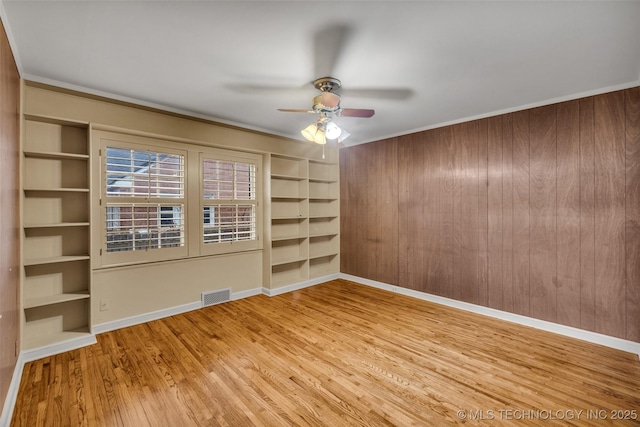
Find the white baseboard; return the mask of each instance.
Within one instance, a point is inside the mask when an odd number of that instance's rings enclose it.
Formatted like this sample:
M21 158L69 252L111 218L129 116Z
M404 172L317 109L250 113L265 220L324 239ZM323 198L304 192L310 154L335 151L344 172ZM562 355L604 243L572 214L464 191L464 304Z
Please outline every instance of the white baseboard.
M98 343L94 334L88 334L85 336L74 338L48 345L32 349L24 350L20 353L23 363L27 363L33 361L46 357L52 356L60 353L77 349L86 346L92 345Z
M637 354L640 360L640 343L622 339L542 320L473 304L439 296L384 283L346 274L340 272L339 277L347 280L431 302L503 320L570 337L624 351Z
M255 288L243 291L235 292L231 294L231 300L233 301L253 296L262 294L262 287L257 287L259 288Z
M339 278L340 273L336 273L328 275L308 280L277 288L271 289L263 287L261 292L266 295L271 297L279 295L301 289L312 286L332 280Z
M11 421L18 393L24 367L23 352L21 352L18 357L17 361L9 387L0 417L0 427L8 427Z

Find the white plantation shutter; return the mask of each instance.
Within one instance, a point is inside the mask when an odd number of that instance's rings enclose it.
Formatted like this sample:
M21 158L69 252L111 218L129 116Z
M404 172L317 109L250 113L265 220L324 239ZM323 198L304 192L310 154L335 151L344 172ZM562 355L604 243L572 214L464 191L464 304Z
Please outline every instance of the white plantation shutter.
M137 253L146 258L149 250L173 250L167 257L175 256L175 248L185 248L185 155L181 153L158 151L149 147L129 146L125 147L108 145L104 148L103 161L105 210L105 234L103 251L117 259L117 254L130 260L137 260Z
M256 180L257 162L228 158L222 154L214 157L204 153L201 158L202 176L202 243L206 246L225 243L238 245L238 243L245 242L245 246L254 247L257 239L257 199L256 194L257 184Z
M165 139L99 130L95 130L93 136L99 148L93 176L100 178L99 209L94 222L101 225L101 236L92 247L99 250L96 266L101 267L162 261L255 250L261 248L261 181L257 171L263 155L215 148Z

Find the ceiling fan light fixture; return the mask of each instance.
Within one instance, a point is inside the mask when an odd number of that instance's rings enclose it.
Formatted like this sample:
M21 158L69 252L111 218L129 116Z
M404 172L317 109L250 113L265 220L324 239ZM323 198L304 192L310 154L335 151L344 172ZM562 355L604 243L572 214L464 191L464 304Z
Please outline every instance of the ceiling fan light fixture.
M343 129L342 128L340 136L337 139L338 143L341 143L351 135L349 132Z
M318 131L318 126L314 123L312 124L311 124L301 131L302 136L307 140L311 142L315 141L314 140L315 135Z
M330 122L326 124L325 132L327 140L328 139L335 139L339 138L342 132L342 129L334 123Z
M326 144L326 137L324 127L317 124L313 123L301 131L301 133L306 140L317 143L322 145Z

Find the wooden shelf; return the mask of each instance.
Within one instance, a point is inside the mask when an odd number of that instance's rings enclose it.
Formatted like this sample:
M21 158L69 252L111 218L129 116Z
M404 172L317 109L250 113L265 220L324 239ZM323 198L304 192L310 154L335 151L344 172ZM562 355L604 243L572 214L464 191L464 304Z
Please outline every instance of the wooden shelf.
M90 190L87 188L62 188L58 187L60 188L24 188L23 190L26 192L56 192L60 193L61 192L88 193Z
M324 233L317 233L309 234L310 239L311 238L326 237L331 237L336 236L339 234L336 232L328 232Z
M30 298L25 300L24 308L27 309L48 305L61 303L71 301L89 298L90 296L88 289L87 291L72 293L68 293L44 297Z
M328 252L323 252L316 254L311 255L310 254L309 259L313 259L327 257L337 256L337 253L334 251L326 251Z
M313 178L311 176L309 179L309 182L316 183L326 183L328 184L333 183L337 183L338 181L334 179Z
M339 217L339 166L337 162L306 159L272 154L270 158L271 246L267 248L266 260L270 276L264 280L272 288L287 285L317 277L319 273L327 274L339 272L337 235L339 235L339 222L334 220ZM310 229L311 222L315 222L314 228Z
M89 124L60 118L25 114L22 147L23 228L22 243L24 273L22 282L24 299L22 333L22 348L36 348L89 335L91 324L89 244L90 246L90 165Z
M276 200L277 201L278 199L283 200L298 200L296 201L306 200L307 198L308 197L294 196L272 195L271 198L272 200Z
M307 236L305 235L292 235L290 236L286 236L272 237L271 241L274 242L278 241L297 240L301 240L307 238Z
M308 198L310 199L308 200L315 201L325 201L329 202L337 200L338 199L334 197L330 197L326 196L327 197L322 196L318 196L316 197L312 196Z
M272 217L272 220L289 220L298 219L302 220L307 218L308 217L304 216L298 215L300 216L284 216Z
M301 176L288 175L280 174L273 174L273 173L270 175L272 179L278 179L296 181L302 181L308 178Z
M67 223L62 223L40 224L36 224L24 225L25 230L26 229L41 228L49 228L72 227L81 227L88 226L91 224L88 222L69 222Z
M76 256L63 256L44 258L24 260L24 266L30 266L48 264L71 262L90 259L89 255L80 255Z
M306 256L298 256L296 257L292 257L280 259L272 260L272 266L276 266L294 263L298 262L305 261L308 259Z
M26 157L32 158L51 159L80 160L88 160L90 155L82 154L67 153L57 152L33 151L24 151L25 158Z
M63 126L80 128L85 130L90 123L85 121L71 120L63 118L45 115L35 114L30 114L24 113L24 119L28 121L44 123Z

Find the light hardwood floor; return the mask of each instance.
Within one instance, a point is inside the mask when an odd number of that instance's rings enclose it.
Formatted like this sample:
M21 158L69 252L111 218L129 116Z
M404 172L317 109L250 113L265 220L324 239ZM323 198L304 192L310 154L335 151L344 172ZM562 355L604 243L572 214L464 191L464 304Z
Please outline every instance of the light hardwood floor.
M468 425L639 425L639 420L612 421L618 410L640 411L640 364L638 356L337 279L324 284L275 297L257 296L99 335L98 344L26 364L11 426L218 426L439 426L464 422Z

